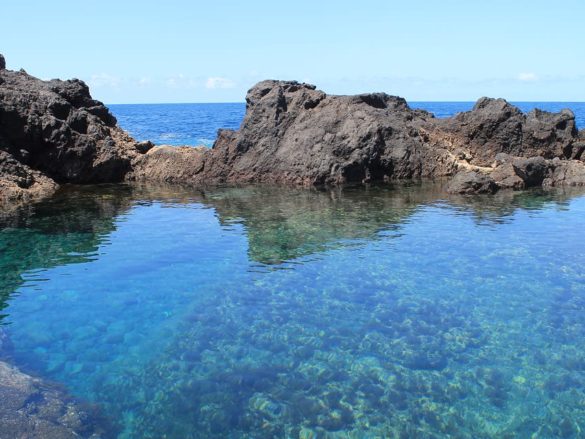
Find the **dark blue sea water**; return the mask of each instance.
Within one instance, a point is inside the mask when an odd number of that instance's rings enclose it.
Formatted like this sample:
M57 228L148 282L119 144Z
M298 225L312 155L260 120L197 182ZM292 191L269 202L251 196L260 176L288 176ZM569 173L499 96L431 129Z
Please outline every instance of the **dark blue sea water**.
M124 439L255 438L581 438L585 429L585 216L585 189L499 193L494 196L464 197L448 195L432 183L312 190L258 186L206 189L151 185L107 185L67 187L49 200L0 212L0 328L8 337L0 356L28 372L64 385L76 398L95 404L111 425L110 436ZM173 134L178 144L211 137L219 126L238 126L243 106L202 106L122 106L113 108L122 125L140 138L156 139L161 133ZM190 111L196 107L209 122L201 124ZM446 106L463 104L432 104L440 116Z
M118 119L119 124L139 140L152 140L155 144L182 145L199 145L212 146L219 128L237 129L242 121L245 111L245 103L229 103L227 104L161 104L111 105L110 109ZM585 103L553 102L514 102L521 110L527 112L535 108L556 112L568 107L574 112L579 129L585 128ZM448 117L460 112L469 110L474 106L474 102L410 102L411 107L424 109L433 113L438 117Z

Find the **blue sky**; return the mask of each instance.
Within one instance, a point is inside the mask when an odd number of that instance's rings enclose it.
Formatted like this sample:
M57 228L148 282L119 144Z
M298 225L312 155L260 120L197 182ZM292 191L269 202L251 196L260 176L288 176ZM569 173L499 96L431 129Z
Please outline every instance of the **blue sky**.
M481 96L503 97L515 101L585 101L585 35L583 28L585 0L545 1L541 0L439 1L404 0L320 1L187 1L177 0L155 1L76 1L70 0L34 1L21 0L3 2L0 32L0 53L4 53L9 69L23 68L41 78L80 78L88 82L95 97L109 103L178 102L243 102L246 90L256 82L266 78L299 80L313 83L328 93L345 94L369 91L380 91L403 96L410 101L433 100L474 100Z

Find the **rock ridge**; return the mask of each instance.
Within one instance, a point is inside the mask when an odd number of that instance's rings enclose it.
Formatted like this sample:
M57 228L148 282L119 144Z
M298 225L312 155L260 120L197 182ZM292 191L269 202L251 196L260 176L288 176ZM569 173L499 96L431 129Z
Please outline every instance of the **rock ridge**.
M52 193L62 183L95 183L139 180L198 185L253 183L270 183L312 186L412 179L454 178L446 189L458 193L492 193L501 189L522 189L535 186L585 185L585 130L577 131L574 114L569 110L552 113L537 109L525 114L503 99L480 98L472 110L444 119L435 118L430 112L410 108L404 99L384 93L367 93L351 96L329 95L312 85L295 81L266 80L255 85L247 92L245 116L239 130L220 130L212 148L155 146L150 142L137 142L118 126L115 118L103 103L93 99L86 84L79 80L40 80L22 71L15 72L2 68L0 72L0 200L25 200Z

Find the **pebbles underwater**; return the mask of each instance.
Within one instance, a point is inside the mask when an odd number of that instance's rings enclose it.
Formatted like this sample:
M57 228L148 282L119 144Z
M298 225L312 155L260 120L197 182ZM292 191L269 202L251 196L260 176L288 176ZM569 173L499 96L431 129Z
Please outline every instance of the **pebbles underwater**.
M225 188L205 191L153 186L102 186L68 189L50 200L3 217L0 238L0 293L4 297L3 320L11 348L0 354L16 364L62 384L77 397L96 404L116 427L119 438L397 438L582 437L585 423L585 264L585 195L577 191L503 193L492 197L449 197L431 184L340 189L325 191L262 187Z

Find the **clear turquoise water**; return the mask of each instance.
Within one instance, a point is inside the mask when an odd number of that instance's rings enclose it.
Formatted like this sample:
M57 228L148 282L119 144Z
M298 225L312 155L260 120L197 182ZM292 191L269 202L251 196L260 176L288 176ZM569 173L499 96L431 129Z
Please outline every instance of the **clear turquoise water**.
M111 105L110 109L117 118L120 125L139 140L150 140L157 144L180 145L202 145L211 146L216 138L217 129L221 128L238 129L245 113L245 103L228 103L226 104L155 104ZM528 112L535 108L557 112L567 107L575 113L577 126L581 129L585 128L585 102L513 102L523 111ZM470 111L475 102L409 102L410 107L424 109L433 113L437 117L447 117L463 111Z
M43 203L2 215L0 238L0 286L4 329L12 343L2 354L26 370L64 384L75 396L95 403L113 423L113 438L377 438L523 438L582 437L585 418L585 194L581 191L507 193L474 198L449 197L430 184L319 191L261 187L225 188L204 191L158 186L98 186L67 189Z

